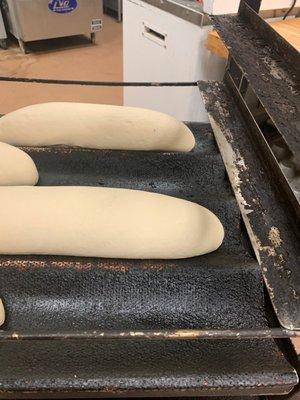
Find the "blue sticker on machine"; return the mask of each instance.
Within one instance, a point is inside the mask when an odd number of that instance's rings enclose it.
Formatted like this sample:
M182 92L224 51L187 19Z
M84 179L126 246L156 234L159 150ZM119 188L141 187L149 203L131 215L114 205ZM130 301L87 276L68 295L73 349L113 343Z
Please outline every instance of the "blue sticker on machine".
M64 14L65 13L69 13L73 11L77 8L77 0L50 0L48 6L50 10L56 13Z

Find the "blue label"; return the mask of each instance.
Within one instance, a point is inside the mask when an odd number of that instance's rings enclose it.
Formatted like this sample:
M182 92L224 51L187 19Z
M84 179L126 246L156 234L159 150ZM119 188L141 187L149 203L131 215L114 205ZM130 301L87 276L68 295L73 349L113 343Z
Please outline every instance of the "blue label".
M77 0L50 0L48 6L50 10L56 13L61 13L61 14L73 12L77 7Z

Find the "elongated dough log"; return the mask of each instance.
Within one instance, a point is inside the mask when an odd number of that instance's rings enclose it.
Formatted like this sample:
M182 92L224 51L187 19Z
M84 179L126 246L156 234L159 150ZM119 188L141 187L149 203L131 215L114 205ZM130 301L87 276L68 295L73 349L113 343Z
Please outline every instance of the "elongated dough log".
M34 186L38 181L39 177L37 169L33 161L30 156L21 150L5 143L0 143L0 186L27 186L25 185Z
M159 259L171 259L191 257L214 251L221 245L224 235L223 227L218 218L206 208L191 202L168 196L135 190L85 187L12 187L8 188L0 188L0 254L43 254L116 258Z
M100 149L141 150L190 151L195 146L195 140L193 134L185 124L166 114L146 109L118 106L76 103L46 103L26 107L10 113L0 119L0 141L19 146L39 146L66 145Z
M5 320L5 311L3 303L1 299L0 300L0 326L2 326L4 324Z

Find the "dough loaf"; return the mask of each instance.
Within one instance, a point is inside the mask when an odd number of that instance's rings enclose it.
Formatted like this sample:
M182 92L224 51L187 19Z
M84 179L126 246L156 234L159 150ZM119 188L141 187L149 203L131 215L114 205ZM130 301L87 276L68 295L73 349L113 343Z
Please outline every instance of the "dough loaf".
M3 325L5 321L5 311L3 303L1 299L0 300L0 328L2 324Z
M217 217L206 208L191 202L160 194L124 189L80 187L0 187L1 206L0 211L1 226L0 233L0 254L40 254L118 258L152 259L172 259L193 257L214 251L221 245L224 235L223 226Z
M34 186L38 181L39 177L37 169L33 161L30 156L21 150L5 143L0 143L0 186L27 186L25 185Z
M144 150L179 151L187 152L193 149L195 142L195 138L188 127L171 116L155 111L139 108L105 105L74 103L44 103L23 108L3 116L0 120L0 141L19 146L40 146L65 145L99 149Z

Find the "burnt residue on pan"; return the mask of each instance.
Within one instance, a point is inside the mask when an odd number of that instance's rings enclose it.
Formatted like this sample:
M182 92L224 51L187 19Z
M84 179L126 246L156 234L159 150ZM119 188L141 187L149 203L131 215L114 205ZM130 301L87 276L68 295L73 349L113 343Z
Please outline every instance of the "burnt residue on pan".
M216 252L199 257L182 260L117 260L48 256L0 256L0 293L5 302L7 318L4 330L33 331L126 330L136 331L173 329L268 328L261 270L255 258L241 218L241 214L227 178L225 167L216 145L209 125L189 124L196 137L197 143L192 153L182 153L106 151L72 148L25 148L34 160L40 173L39 185L81 185L138 189L167 194L196 202L209 208L221 219L226 231L224 243ZM260 340L166 341L162 340L72 341L40 341L2 343L0 347L0 397L32 397L35 392L38 397L85 397L160 396L239 395L289 392L296 383L298 377L272 339Z
M244 4L239 14L235 16L226 15L218 16L212 16L212 22L230 51L231 56L236 60L250 82L261 103L275 123L295 158L299 163L300 147L300 129L299 125L300 113L300 104L299 100L300 84L299 78L300 70L300 56L298 51L287 42L258 15L248 6Z
M264 162L266 158L257 151L254 135L243 119L241 112L224 83L202 83L200 86L210 118L213 124L217 140L226 164L228 173L243 215L252 244L262 268L263 275L274 307L281 324L288 329L299 329L299 310L300 304L299 285L300 281L299 262L299 226L292 216L290 208L279 189L279 182L274 179L272 173Z

